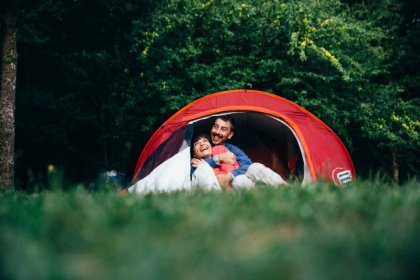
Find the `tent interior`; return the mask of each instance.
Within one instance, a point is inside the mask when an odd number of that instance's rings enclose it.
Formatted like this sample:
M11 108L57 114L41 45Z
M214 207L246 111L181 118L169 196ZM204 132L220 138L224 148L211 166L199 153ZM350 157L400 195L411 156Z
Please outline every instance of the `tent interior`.
M192 140L197 134L204 133L208 134L216 116L225 115L230 115L234 120L235 124L234 131L234 135L229 142L241 148L250 158L254 162L262 163L279 174L285 179L295 179L301 181L304 175L304 163L300 146L296 137L292 130L286 123L279 119L262 113L252 112L228 112L230 113L217 114L193 121L189 124L194 126Z

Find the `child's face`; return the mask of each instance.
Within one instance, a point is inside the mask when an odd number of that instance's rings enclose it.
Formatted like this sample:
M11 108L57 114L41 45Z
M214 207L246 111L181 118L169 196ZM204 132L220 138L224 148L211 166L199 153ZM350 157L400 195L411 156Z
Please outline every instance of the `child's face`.
M212 148L210 143L208 139L204 138L200 138L195 142L193 143L193 147L194 157L200 159L204 158L211 157L212 152Z

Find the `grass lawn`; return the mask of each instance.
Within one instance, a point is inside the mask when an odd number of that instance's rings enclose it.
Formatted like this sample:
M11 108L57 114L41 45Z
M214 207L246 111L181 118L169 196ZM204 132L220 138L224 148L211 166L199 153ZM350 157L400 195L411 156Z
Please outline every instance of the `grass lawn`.
M112 191L87 192L80 188L68 192L54 191L31 194L20 192L0 194L0 279L247 279L420 279L420 184L416 182L408 183L400 187L371 182L358 182L340 189L324 183L315 184L306 188L296 187L277 189L262 187L250 191L218 192L182 192L170 194L129 195L121 196Z

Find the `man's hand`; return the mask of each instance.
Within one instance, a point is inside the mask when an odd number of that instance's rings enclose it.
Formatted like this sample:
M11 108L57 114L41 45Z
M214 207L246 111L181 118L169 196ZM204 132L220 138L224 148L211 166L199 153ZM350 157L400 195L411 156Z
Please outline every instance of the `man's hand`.
M197 168L201 163L205 162L204 160L195 158L193 158L192 157L191 162L192 167Z
M216 176L217 180L218 180L219 184L223 190L229 191L233 189L232 187L232 183L233 179L231 175L229 174L220 174Z
M218 155L218 158L220 162L225 162L223 163L234 165L236 160L236 157L232 152L228 151L229 152L225 152Z

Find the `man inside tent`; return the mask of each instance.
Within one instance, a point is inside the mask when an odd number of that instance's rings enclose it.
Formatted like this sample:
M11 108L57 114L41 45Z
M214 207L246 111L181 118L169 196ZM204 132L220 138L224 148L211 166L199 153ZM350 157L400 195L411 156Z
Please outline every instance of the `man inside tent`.
M232 117L226 115L217 117L214 122L210 132L212 145L223 145L230 151L204 159L205 161L211 168L200 169L200 172L196 174L197 170L192 174L192 185L198 186L200 188L209 189L213 188L211 186L201 185L205 182L209 182L208 178L214 177L212 168L214 168L222 163L233 164L237 161L239 167L226 174L220 174L216 176L218 182L223 189L238 188L251 188L255 186L256 181L260 181L265 184L276 187L287 184L287 183L281 176L262 164L258 163L253 163L249 158L242 150L226 141L232 138L234 134L234 121ZM197 161L194 157L191 161L192 166L196 168L198 167Z

